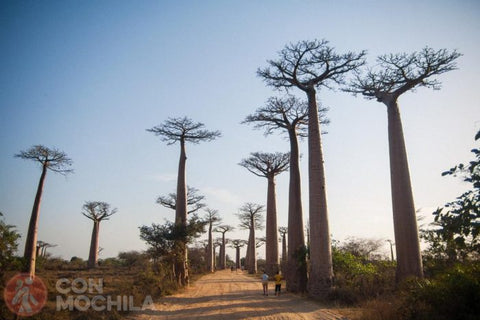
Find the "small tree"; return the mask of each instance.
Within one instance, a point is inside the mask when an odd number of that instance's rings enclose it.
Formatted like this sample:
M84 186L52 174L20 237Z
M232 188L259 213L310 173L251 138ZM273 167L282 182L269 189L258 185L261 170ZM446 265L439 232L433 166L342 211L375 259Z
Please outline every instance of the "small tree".
M213 227L217 225L221 221L221 217L219 215L217 210L215 210L207 208L206 211L205 221L207 221L208 225L208 238L206 254L207 256L206 262L207 260L207 268L210 272L214 272L215 270L215 262L213 243Z
M180 142L180 155L177 182L175 224L185 227L187 222L187 201L186 178L186 150L185 146L186 142L197 144L203 141L211 141L221 136L220 131L209 131L204 129L204 123L197 123L186 117L181 118L170 118L160 125L147 130L162 138L160 139L170 145ZM184 247L184 253L177 265L183 265L180 270L183 285L187 284L188 277L187 258L187 249L186 244L177 244Z
M93 227L89 255L88 264L88 268L94 268L98 266L99 238L99 232L100 222L105 220L109 220L110 216L111 216L117 212L117 209L110 209L110 205L107 202L91 201L85 203L82 208L82 215L93 221Z
M0 280L3 280L3 274L8 268L12 262L16 251L18 247L18 241L21 237L19 233L15 230L16 228L15 226L6 224L3 219L3 215L0 211Z
M286 236L288 232L288 228L286 227L279 227L278 230L280 234L280 240L282 244L281 264L282 270L283 272L283 269L285 266L287 262L287 251Z
M428 252L438 258L445 259L450 263L472 259L480 260L480 149L475 148L470 151L475 155L475 159L466 164L460 164L441 174L444 176L450 175L457 176L461 176L464 182L471 184L471 189L459 196L453 201L448 203L442 208L438 208L433 214L434 216L433 229L423 231L422 237L427 240L430 246ZM475 135L475 140L480 140L480 131Z
M220 257L219 266L220 269L225 269L226 267L226 245L227 241L225 237L225 234L230 231L234 230L234 227L227 225L221 225L215 228L214 232L218 232L222 234L222 241L221 243L219 257Z
M236 269L240 269L241 267L240 250L246 243L246 241L245 240L235 239L230 241L230 245L231 247L236 249L236 253L235 266Z
M310 249L311 267L308 288L309 294L314 297L322 297L326 295L333 285L333 273L330 235L328 217L323 154L321 142L321 133L316 96L316 90L323 86L329 88L334 84L344 84L345 74L354 71L364 63L365 51L358 54L351 52L340 55L335 52L333 48L329 46L327 41L312 40L314 41L301 41L295 44L286 45L279 53L279 60L268 60L268 68L258 69L257 74L270 86L276 89L283 89L298 88L306 94L308 101L308 139L309 161L309 218L311 226L311 245Z
M361 94L368 99L374 99L386 105L388 117L388 130L392 203L397 260L397 282L410 276L423 277L423 269L419 243L417 223L406 150L401 119L397 101L400 95L417 87L425 87L438 90L441 82L431 77L456 69L455 60L462 55L455 51L449 52L444 49L436 51L427 47L421 51L410 54L403 53L385 55L378 57L378 71L370 70L364 75L359 74L346 90L355 94Z
M279 270L279 263L278 246L276 198L275 185L275 176L287 170L288 171L290 154L288 153L263 153L257 152L255 153L251 153L250 157L242 160L239 164L255 175L261 177L267 178L268 182L267 197L266 222L266 272L272 276Z
M249 230L249 235L247 248L246 261L246 267L249 273L253 274L257 272L256 245L255 231L263 229L262 218L262 214L264 211L264 206L262 205L251 203L246 203L239 209L239 213L237 215L240 221L239 228Z
M22 151L14 156L23 159L36 161L41 165L42 171L39 182L30 219L25 246L24 257L26 261L25 271L29 273L32 278L35 274L36 249L39 214L40 212L40 204L47 170L66 175L74 171L69 167L72 165L72 160L63 152L54 148L51 149L41 145L36 145L25 151Z

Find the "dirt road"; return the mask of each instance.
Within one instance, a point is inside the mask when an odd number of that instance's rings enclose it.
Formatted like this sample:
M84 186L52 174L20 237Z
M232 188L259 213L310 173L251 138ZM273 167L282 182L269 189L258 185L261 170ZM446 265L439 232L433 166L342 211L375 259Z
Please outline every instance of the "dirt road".
M348 320L336 311L325 308L318 304L296 295L286 293L279 296L274 296L274 285L272 281L269 285L269 296L263 296L262 287L260 281L240 273L228 271L218 271L218 272L204 276L189 287L184 293L162 298L155 303L156 310L147 310L133 313L127 317L128 320L199 319L212 320L229 319L295 319Z

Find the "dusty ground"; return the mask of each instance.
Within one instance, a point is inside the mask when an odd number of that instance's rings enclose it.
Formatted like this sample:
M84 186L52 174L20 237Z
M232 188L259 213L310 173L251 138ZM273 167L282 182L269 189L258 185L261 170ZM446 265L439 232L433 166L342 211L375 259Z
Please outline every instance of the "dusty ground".
M231 319L309 319L332 320L346 320L347 318L340 314L341 310L328 309L314 302L296 295L286 293L279 296L274 296L274 285L272 281L269 285L269 296L263 296L262 286L259 280L245 275L240 272L233 272L229 271L218 271L218 272L204 276L194 283L184 293L162 298L155 303L156 310L148 310L132 313L126 319L135 320L192 319L203 319L208 320Z

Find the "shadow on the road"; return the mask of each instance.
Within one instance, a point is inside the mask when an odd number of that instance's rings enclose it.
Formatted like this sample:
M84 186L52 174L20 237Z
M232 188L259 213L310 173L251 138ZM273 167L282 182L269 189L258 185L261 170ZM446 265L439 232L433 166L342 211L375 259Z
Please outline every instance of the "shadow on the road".
M165 304L170 304L181 305L185 308L178 310L161 310L162 306L157 304L159 310L146 310L135 313L150 316L155 319L203 319L207 320L232 319L246 319L264 317L269 317L277 319L289 319L285 315L300 312L304 314L317 312L322 308L315 304L307 302L295 296L288 294L279 297L273 296L266 297L259 293L255 289L251 292L233 293L214 296L200 297L168 297L161 300ZM197 304L205 303L218 301L218 304L195 307L193 307ZM318 319L342 319L327 315L323 318ZM227 302L232 300L232 304ZM194 306L189 309L189 305Z

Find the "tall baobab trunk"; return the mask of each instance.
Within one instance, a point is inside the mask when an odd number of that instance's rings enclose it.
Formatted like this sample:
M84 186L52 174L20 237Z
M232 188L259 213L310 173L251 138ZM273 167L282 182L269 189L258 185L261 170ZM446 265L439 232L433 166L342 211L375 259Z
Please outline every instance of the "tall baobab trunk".
M100 221L94 221L94 223L91 238L91 242L89 254L88 264L88 268L94 268L98 266L98 258L99 238L99 229Z
M24 256L27 262L25 269L25 271L29 273L31 278L35 275L36 253L37 237L41 198L42 196L44 183L46 175L47 169L47 164L43 164L42 171L38 186L30 219L28 231L26 241L25 247Z
M240 263L240 246L237 246L236 249L236 260L235 265L236 269L240 269L241 268Z
M310 250L310 259L311 263L310 274L308 285L309 294L314 297L321 297L326 295L333 285L333 270L327 206L326 190L324 166L321 141L320 127L318 115L318 109L316 101L316 91L312 86L307 92L309 107L308 141L309 159L309 188Z
M248 273L252 274L256 274L257 272L256 248L255 229L255 223L253 217L252 219L250 229L248 245L249 249L248 258Z
M212 230L212 223L210 222L209 226L207 254L207 265L208 269L210 272L214 272L215 271L214 258L213 239Z
M303 254L305 250L305 245L303 224L303 212L301 198L301 179L299 165L299 152L298 139L294 128L289 130L290 150L290 168L288 220L288 255L286 261L286 290L293 292L305 292L307 288L307 268L305 258Z
M225 269L226 267L226 248L225 233L222 233L222 243L220 247L219 260L220 258L219 264L219 268L221 269Z
M388 127L390 162L392 202L397 262L396 279L400 281L410 276L423 277L423 270L419 242L418 231L413 197L403 131L400 115L397 103L394 99L392 102L386 103L388 115Z
M177 226L186 227L187 221L187 206L186 183L186 160L187 160L185 148L185 140L181 138L180 142L180 146L181 150L180 154L178 174L177 181L177 186L176 211L175 222ZM183 243L178 243L178 250L182 252L182 255L177 263L177 274L180 278L179 279L179 283L183 285L188 284L188 269L187 264L188 254L188 250L185 242L181 241Z
M284 233L282 236L282 250L281 263L282 267L284 266L287 260L287 251L286 238ZM283 270L282 271L283 273Z
M266 265L265 269L266 273L272 276L279 270L278 238L277 229L277 215L276 204L275 181L275 175L271 174L268 178L267 200L266 225Z

